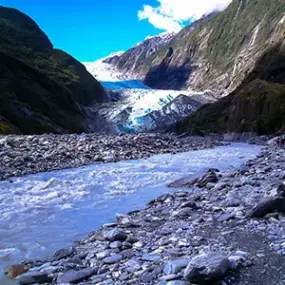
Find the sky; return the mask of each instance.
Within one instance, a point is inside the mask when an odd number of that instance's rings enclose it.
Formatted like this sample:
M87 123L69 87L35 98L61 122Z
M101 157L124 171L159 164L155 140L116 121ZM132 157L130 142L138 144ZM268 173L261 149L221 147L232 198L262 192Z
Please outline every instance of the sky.
M48 36L56 48L62 49L81 61L93 61L106 56L114 52L126 50L140 42L149 36L155 35L165 31L176 32L200 17L215 10L222 10L233 0L80 0L0 0L0 5L16 8L33 18L41 28Z

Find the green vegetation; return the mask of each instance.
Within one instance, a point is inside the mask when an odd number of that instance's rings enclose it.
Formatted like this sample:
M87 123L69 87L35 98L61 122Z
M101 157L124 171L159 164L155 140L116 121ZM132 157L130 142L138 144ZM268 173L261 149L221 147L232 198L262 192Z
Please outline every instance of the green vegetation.
M104 100L105 92L103 88L86 70L84 66L72 57L62 51L54 49L48 38L40 29L34 21L24 14L15 9L0 7L0 110L1 124L0 133L14 132L18 130L26 134L50 132L80 132L87 131L84 122L84 116L79 105L87 105ZM14 127L8 128L7 122Z
M227 9L220 13L214 14L204 18L179 32L170 43L160 48L156 53L145 59L143 64L137 66L137 70L143 70L144 74L156 72L161 72L158 66L163 61L170 45L174 50L174 54L168 67L164 72L161 84L156 83L155 87L164 88L164 84L174 77L178 68L191 70L195 70L195 76L192 77L191 71L183 87L190 87L200 89L209 89L216 90L227 89L231 91L242 82L244 78L252 69L255 61L258 60L259 56L284 36L284 27L278 31L277 25L285 13L285 9L284 0L277 0L273 2L266 0L233 0ZM173 88L180 88L174 85Z
M270 83L256 79L243 87L229 96L213 104L205 105L189 117L177 123L176 127L176 131L180 133L191 132L221 133L228 132L256 132L260 134L265 134L274 133L283 129L285 125L285 86L277 83Z

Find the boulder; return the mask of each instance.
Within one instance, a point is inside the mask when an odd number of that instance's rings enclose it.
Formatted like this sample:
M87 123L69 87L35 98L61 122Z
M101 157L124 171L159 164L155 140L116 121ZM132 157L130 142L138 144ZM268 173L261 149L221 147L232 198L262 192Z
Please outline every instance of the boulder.
M113 229L109 231L105 231L103 234L104 238L107 240L112 242L117 241L125 241L127 239L128 235L125 233L116 228Z
M63 249L59 250L54 253L53 258L54 261L57 260L63 259L69 257L73 252L73 248L69 248L67 249Z
M202 284L217 281L223 279L230 267L230 263L227 257L221 253L215 252L209 252L207 253L203 253L194 257L189 263L186 269L184 274L184 278L188 281L194 284Z
M255 206L252 210L250 214L251 217L261 218L265 216L270 213L277 211L278 212L285 213L285 198L276 196L273 197L265 198Z
M48 273L35 271L36 272L29 272L21 275L16 278L16 279L20 285L26 285L38 283L39 284L47 283L51 282L53 278L47 275L49 274L46 274Z
M97 270L93 268L88 268L77 271L75 270L70 270L66 272L61 275L59 275L57 279L57 283L61 284L72 283L78 283L96 274Z

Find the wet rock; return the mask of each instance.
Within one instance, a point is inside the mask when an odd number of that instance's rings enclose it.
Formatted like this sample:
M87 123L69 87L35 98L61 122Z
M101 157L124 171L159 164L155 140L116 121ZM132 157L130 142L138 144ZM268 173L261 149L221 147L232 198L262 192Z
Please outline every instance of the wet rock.
M275 211L285 213L285 198L284 198L276 196L274 197L272 197L266 198L257 204L253 209L250 214L251 217L261 218L265 216L270 213L275 212Z
M219 179L218 178L215 172L215 170L211 169L209 170L208 171L208 172L197 181L197 187L201 188L205 187L208 183L214 183L218 182Z
M52 259L54 260L52 261L63 259L69 257L73 252L74 251L73 248L69 248L67 249L62 249L55 252Z
M193 178L193 176L188 176L190 177L185 177L177 180L168 184L168 187L174 188L187 187L192 187L198 180L198 178Z
M26 273L17 277L16 279L20 285L27 285L31 284L40 283L38 284L48 283L52 281L53 277L48 276L48 274L43 272L29 272L27 273Z
M195 284L202 284L220 280L225 276L230 267L230 263L227 257L217 252L208 252L210 253L205 253L195 256L190 262L185 270L184 277L186 280Z
M163 270L164 274L168 275L173 274L179 273L180 272L185 268L186 268L190 261L189 259L181 259L177 260L172 260L167 262L164 266Z
M92 268L88 268L77 271L75 270L70 270L58 276L57 281L57 283L62 284L70 283L74 283L76 284L87 279L93 275L95 275L97 271L96 269Z

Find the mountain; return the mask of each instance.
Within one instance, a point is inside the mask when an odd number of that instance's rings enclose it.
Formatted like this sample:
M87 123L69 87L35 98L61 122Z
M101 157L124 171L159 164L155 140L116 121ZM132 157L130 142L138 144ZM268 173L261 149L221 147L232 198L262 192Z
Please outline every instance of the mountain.
M94 62L85 62L83 63L91 74L97 79L101 81L114 81L123 80L144 79L145 74L144 65L145 60L150 57L159 49L164 45L170 42L175 34L173 33L161 33L161 34L154 36L147 37L145 40L139 43L135 46L125 52L120 52L114 53L104 58L98 60Z
M200 90L210 89L218 94L223 95L232 91L239 85L254 68L255 64L262 55L278 42L283 33L280 27L284 21L284 17L285 9L284 0L275 0L274 2L266 0L233 0L231 4L222 12L209 15L196 22L192 25L184 29L176 35L167 43L161 46L153 53L144 59L143 65L137 65L133 73L146 74L144 83L152 88L167 89L183 89L192 88Z
M102 85L89 74L84 66L71 56L62 51L54 49L49 39L34 21L26 15L17 10L0 6L0 133L17 132L27 134L50 132L60 133L65 132L79 132L88 131L85 121L84 107L105 100L106 93Z
M259 134L271 134L285 130L285 35L283 31L283 36L278 44L273 47L263 55L257 63L254 69L237 89L228 96L212 104L206 104L193 114L179 122L175 125L175 130L180 133L213 132L217 133L234 132L255 132ZM285 29L285 21L282 21L279 28L284 31Z

